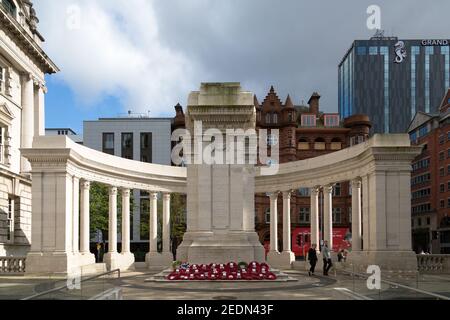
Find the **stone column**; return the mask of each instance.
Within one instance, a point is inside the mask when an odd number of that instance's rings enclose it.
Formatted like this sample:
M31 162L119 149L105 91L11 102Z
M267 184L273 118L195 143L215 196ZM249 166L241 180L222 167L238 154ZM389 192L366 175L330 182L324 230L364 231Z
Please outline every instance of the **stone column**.
M34 84L35 84L34 99L34 136L45 136L45 98L44 96L47 91L46 86L41 82L35 79Z
M277 210L278 208L277 202L278 198L278 192L277 192L269 194L270 200L270 252L274 252L278 253L278 214Z
M130 253L130 189L122 189L122 248L121 253L124 254Z
M153 268L158 269L167 267L170 265L163 255L157 251L157 241L158 237L157 232L157 208L158 192L150 192L150 202L149 225L149 229L150 233L149 235L150 249L146 256L146 260L147 266L151 269Z
M332 212L332 193L333 189L332 185L328 185L323 187L324 201L324 227L323 234L324 241L327 241L329 249L332 250L333 246L333 242L332 231L333 225L332 221L333 217Z
M81 193L80 196L81 200L80 211L80 249L81 257L85 264L91 264L95 263L95 257L90 251L90 181L83 180L80 185L81 189Z
M121 270L128 269L133 269L133 267L135 260L134 254L130 252L130 189L125 188L121 190L122 196L122 247L119 266Z
M279 264L278 262L276 266L283 268L290 268L293 261L295 261L295 256L291 249L291 221L290 216L291 212L291 208L290 204L291 200L291 191L286 191L282 193L283 195L283 251L281 252Z
M109 215L108 238L108 253L104 255L104 261L106 264L108 269L112 270L120 267L119 256L117 249L117 191L117 187L110 186L109 191Z
M352 251L359 251L362 249L361 244L362 237L361 216L361 184L362 184L360 179L356 179L351 182L352 198Z
M149 236L150 244L150 252L156 253L157 251L157 200L158 194L153 192L154 193L150 193L150 209L149 220L150 238Z
M108 241L108 252L112 253L116 253L117 251L117 188L115 187L110 187L109 192L109 223L108 236L109 234Z
M316 251L319 252L320 250L320 245L319 222L319 191L320 193L319 187L315 187L310 189L310 210L311 232L311 244L316 244Z
M33 106L34 102L34 85L32 75L28 73L22 74L21 83L22 89L21 91L22 103L21 144L21 148L31 148L33 139L34 131L34 110ZM23 173L30 172L31 168L29 161L24 158L21 158L21 172Z
M79 200L80 183L79 178L74 176L73 179L73 208L72 237L73 242L72 246L73 248L73 252L76 256L79 252L79 220L80 216L79 211L79 204L80 198Z
M171 195L168 193L163 193L163 214L162 237L162 242L163 246L162 259L164 259L169 266L173 260L173 255L169 248L171 243L170 238L170 205Z

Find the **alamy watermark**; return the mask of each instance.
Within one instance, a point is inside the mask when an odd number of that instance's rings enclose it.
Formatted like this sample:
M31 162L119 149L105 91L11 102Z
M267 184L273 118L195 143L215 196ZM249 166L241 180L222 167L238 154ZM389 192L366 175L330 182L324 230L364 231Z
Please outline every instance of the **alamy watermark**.
M279 129L271 129L269 134L267 129L261 129L257 130L253 129L229 129L221 130L217 128L209 128L203 131L203 123L195 120L193 133L186 129L178 129L173 132L171 140L176 143L172 150L171 159L174 164L183 166L192 164L203 165L261 165L261 175L272 175L277 173L279 168Z

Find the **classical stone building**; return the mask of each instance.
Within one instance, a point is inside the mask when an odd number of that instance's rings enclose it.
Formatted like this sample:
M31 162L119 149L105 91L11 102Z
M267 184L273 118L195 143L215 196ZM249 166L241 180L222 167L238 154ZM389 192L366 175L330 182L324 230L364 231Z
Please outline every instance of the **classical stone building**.
M21 155L21 148L28 148L32 146L33 136L45 135L44 102L44 96L46 91L44 74L57 73L58 69L41 48L44 39L37 30L38 19L31 1L27 0L0 0L0 7L0 256L25 255L29 250L31 238L31 182L29 174L30 165Z
M342 120L337 113L325 113L320 111L320 95L316 92L312 94L307 105L294 105L289 95L283 104L272 86L269 92L261 104L255 96L255 104L257 111L257 129L267 129L270 138L270 130L279 129L279 153L280 163L302 160L327 154L366 141L369 135L371 123L366 115L356 115ZM310 206L310 196L309 189L300 189L291 194L292 251L298 256L303 256L309 244ZM350 230L351 220L351 195L349 183L336 183L333 189L333 219L335 242L337 248L343 239ZM270 239L270 201L266 195L256 195L255 200L256 229L261 240L268 250ZM320 196L319 210L323 213L323 195L321 192ZM281 195L278 203L281 214ZM282 228L280 223L279 231L282 235ZM322 227L322 218L319 223Z
M413 248L417 253L422 251L439 254L450 254L450 88L440 103L437 113L425 113L419 110L408 128L412 144L422 146L422 153L414 160L411 183L412 195L412 230Z

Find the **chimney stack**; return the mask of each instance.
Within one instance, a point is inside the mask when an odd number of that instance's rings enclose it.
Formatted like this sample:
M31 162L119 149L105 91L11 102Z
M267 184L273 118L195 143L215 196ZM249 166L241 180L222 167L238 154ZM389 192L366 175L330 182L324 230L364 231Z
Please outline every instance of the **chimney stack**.
M309 106L309 110L311 114L312 113L318 115L319 113L319 101L321 97L317 92L314 92L308 102Z

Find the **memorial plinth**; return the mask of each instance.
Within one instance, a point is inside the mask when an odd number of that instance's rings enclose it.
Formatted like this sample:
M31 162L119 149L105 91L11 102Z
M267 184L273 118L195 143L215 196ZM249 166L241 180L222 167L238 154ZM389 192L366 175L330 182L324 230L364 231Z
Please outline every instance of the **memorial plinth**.
M244 131L255 129L256 121L256 112L254 104L253 93L242 91L239 83L203 83L199 91L190 93L186 118L186 126L191 135L193 146L197 143L198 148L193 148L186 156L190 158L190 162L187 166L187 229L182 242L177 251L177 259L191 263L226 263L230 261L264 261L264 250L255 231L254 189L255 185L254 179L255 173L253 164L236 164L237 161L227 164L207 164L204 159L196 163L200 156L211 142L207 133L209 129L216 129L222 133L225 141L228 129L242 129L241 135ZM193 130L196 123L201 122L201 130ZM237 143L233 145L233 150L236 154L239 147ZM249 150L243 152L248 156ZM223 150L228 148L224 145Z

